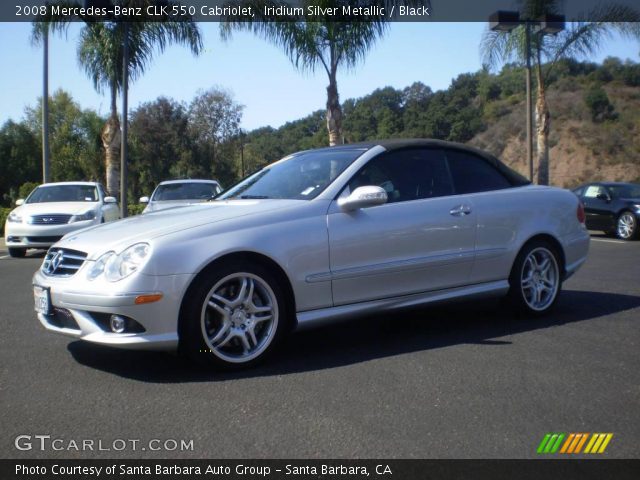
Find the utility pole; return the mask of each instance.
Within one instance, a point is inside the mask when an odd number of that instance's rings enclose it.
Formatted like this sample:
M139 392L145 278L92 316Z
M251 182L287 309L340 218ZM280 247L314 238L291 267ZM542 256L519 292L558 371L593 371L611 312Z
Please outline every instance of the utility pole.
M128 78L129 46L128 42L129 32L129 26L128 22L123 22L124 37L123 44L123 69L122 73L123 77L122 106L121 139L121 164L120 168L121 176L120 182L121 208L121 217L125 219L128 215L127 194L127 168L128 144L127 140L128 130Z
M244 132L241 128L240 131L240 143L241 163L241 178L245 178L245 173L244 152Z
M43 183L47 183L51 181L50 174L50 163L49 140L49 110L48 75L48 34L48 25L45 24L43 36L43 84L42 107L42 167Z

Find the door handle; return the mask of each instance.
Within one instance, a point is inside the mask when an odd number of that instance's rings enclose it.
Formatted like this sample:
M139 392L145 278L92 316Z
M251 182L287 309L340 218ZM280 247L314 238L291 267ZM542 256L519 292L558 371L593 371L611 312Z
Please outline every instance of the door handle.
M462 204L455 207L450 210L450 215L459 217L467 215L471 213L471 207L467 205Z

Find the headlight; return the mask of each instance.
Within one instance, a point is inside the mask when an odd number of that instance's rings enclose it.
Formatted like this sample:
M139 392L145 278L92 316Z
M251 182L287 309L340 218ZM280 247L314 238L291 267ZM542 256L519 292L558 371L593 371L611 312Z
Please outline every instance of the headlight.
M119 254L112 252L105 253L88 269L86 276L87 280L91 281L103 274L108 281L115 282L121 280L139 270L148 259L150 252L150 246L146 243L139 243L129 247Z
M7 218L7 221L11 223L22 223L22 217L13 212L11 212Z
M145 243L139 243L128 248L118 255L111 256L106 263L104 271L106 279L111 282L118 281L130 275L140 269L144 264L149 255L150 249L149 245Z
M96 214L95 211L91 210L79 215L74 215L70 218L69 223L75 223L73 222L92 220L96 218Z
M640 204L634 204L635 209L639 211L640 211Z
M116 254L113 252L108 252L100 257L95 263L91 266L86 275L87 280L92 281L94 280L104 272L105 266L109 259Z

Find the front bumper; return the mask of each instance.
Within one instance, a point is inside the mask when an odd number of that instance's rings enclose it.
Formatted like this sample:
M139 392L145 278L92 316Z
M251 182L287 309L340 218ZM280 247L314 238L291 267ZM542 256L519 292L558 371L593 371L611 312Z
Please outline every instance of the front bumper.
M87 220L72 223L53 225L39 225L24 223L19 223L7 222L5 225L5 242L7 247L18 248L48 248L58 241L61 237L71 232L88 227L99 224L99 220Z
M132 278L110 284L106 282L89 282L85 280L84 273L85 268L81 268L72 278L60 278L46 276L39 271L34 274L33 284L49 289L52 309L55 313L51 315L37 314L38 319L47 330L97 344L130 349L173 350L178 346L178 320L180 305L184 294L194 275L189 274L163 276L133 275ZM132 319L144 328L142 333L112 333L106 320L111 315L119 315ZM157 302L137 305L134 300L139 296L160 293L164 296ZM61 314L64 321L60 321Z

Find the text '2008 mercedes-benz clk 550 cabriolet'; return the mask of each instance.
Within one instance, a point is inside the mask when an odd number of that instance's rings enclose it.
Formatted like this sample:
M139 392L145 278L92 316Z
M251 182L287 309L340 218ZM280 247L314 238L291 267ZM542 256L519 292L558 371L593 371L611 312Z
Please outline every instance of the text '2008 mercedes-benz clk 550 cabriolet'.
M506 295L517 309L536 315L546 313L556 302L563 282L585 262L589 246L583 208L577 197L567 190L533 185L488 154L457 144L432 140L402 140L332 147L293 154L247 177L211 202L131 218L69 234L50 249L33 280L37 317L47 329L98 344L130 348L179 349L198 362L224 368L248 366L264 360L288 331L371 313L457 299Z

